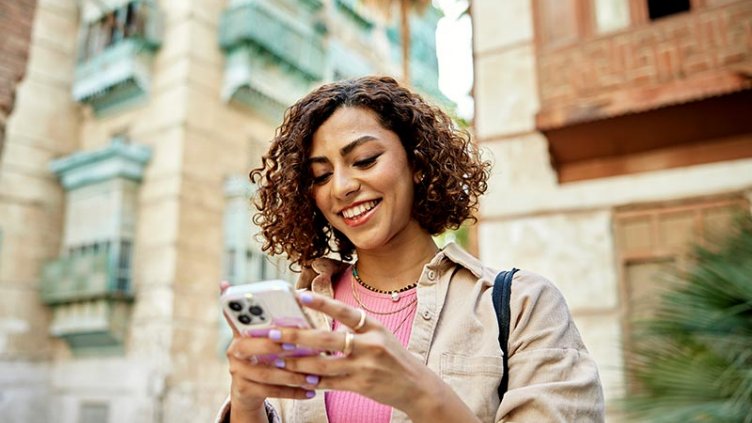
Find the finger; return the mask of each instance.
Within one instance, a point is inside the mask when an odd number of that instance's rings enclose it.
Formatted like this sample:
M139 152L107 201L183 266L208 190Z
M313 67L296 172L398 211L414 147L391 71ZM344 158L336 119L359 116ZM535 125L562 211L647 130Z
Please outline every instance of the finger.
M343 352L345 350L346 334L344 331L331 331L306 329L280 328L270 330L268 336L270 340L279 344L289 344L301 346L315 350ZM356 349L356 335L352 335L351 343L352 348L350 352L354 353Z
M234 358L240 360L246 360L257 361L261 356L267 359L261 361L273 361L275 358L288 350L287 346L282 344L277 343L265 338L236 337L231 342L227 350L227 354L228 358Z
M224 293L226 290L226 289L230 287L232 285L227 281L223 281L225 280L221 281L219 286L220 288L220 294Z
M361 321L363 315L359 309L350 306L336 300L306 291L298 294L298 298L301 304L309 308L325 313L351 329L357 327ZM381 327L381 324L374 318L366 316L364 323L357 332L364 332L374 328Z
M333 377L340 377L352 373L353 369L357 365L341 356L327 356L321 355L319 356L297 358L287 358L281 359L279 365L283 365L283 368L289 371L301 374L318 375L328 378Z
M267 384L248 381L244 379L238 382L233 381L233 387L234 395L242 397L253 396L257 397L270 398L307 399L313 398L316 395L315 391L302 388Z
M267 385L276 385L290 387L301 387L305 389L315 389L320 381L320 376L316 375L299 373L295 372L275 366L256 366L244 361L236 361L230 364L230 373L235 377L239 377L247 381Z

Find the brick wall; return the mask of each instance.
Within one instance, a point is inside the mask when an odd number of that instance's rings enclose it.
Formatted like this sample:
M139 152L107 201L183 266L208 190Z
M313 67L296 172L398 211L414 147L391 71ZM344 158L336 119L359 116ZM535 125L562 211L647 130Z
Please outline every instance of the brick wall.
M0 52L0 156L3 151L5 123L13 108L16 86L25 74L35 8L37 0L12 0L10 1L0 1Z

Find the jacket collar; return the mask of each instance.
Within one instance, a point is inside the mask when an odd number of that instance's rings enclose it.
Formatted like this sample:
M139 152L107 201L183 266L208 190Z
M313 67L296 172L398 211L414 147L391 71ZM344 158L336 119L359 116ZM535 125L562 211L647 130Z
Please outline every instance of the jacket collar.
M295 285L296 289L310 290L317 293L331 297L333 297L333 281L337 279L337 275L348 267L351 264L330 258L320 258L313 261L311 267L304 267ZM437 254L429 263L429 267L440 267L441 263L447 261L459 265L465 268L478 278L481 278L484 273L482 265L480 261L454 242L450 242L441 250Z

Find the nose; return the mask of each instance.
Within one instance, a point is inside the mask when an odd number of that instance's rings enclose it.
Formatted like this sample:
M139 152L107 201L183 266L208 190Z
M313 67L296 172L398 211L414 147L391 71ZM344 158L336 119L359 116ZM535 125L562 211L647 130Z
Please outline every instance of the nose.
M352 173L345 169L339 169L334 171L333 176L333 193L337 198L346 199L359 190L361 185L357 178L356 179Z

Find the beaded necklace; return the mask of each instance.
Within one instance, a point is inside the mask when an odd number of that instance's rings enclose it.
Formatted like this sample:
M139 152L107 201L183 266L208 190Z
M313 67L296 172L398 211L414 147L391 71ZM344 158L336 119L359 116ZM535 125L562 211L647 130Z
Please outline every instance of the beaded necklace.
M397 302L399 299L399 294L408 290L415 288L418 284L417 281L403 287L399 289L390 291L382 290L375 288L365 283L360 277L357 270L357 262L352 268L352 272L353 278L357 281L359 285L370 291L382 294L386 294L391 296L392 301Z

